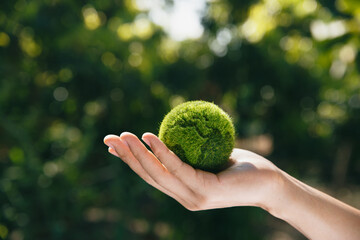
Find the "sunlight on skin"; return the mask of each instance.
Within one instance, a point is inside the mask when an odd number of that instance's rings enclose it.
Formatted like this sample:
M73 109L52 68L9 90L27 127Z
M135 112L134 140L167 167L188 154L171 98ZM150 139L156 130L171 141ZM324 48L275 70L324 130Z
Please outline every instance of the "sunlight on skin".
M258 155L245 150L235 149L231 156L232 164L228 169L218 174L215 174L195 169L183 162L172 152L154 135L150 133L144 134L142 140L151 147L154 153L147 150L147 149L136 136L130 133L124 133L120 136L110 135L105 138L105 143L110 147L109 152L119 157L126 163L141 177L148 183L163 192L179 201L185 207L191 210L200 210L233 206L235 205L242 206L246 205L261 206L259 199L264 198L265 187L273 181L264 180L272 174L261 174L271 169L275 170L276 168L272 163ZM237 174L242 171L244 174ZM241 155L241 161L238 160Z
M158 137L151 133L145 133L141 138L153 151L148 150L142 142L133 134L124 131L120 136L109 135L104 138L104 142L109 148L109 152L123 160L136 173L149 184L176 200L186 208L193 211L239 206L256 206L264 209L274 216L284 220L293 226L310 239L350 239L356 239L360 232L357 227L360 223L360 211L309 186L292 177L278 168L268 160L252 152L240 149L234 149L230 158L232 165L220 173L215 174L195 169L182 161L160 141Z

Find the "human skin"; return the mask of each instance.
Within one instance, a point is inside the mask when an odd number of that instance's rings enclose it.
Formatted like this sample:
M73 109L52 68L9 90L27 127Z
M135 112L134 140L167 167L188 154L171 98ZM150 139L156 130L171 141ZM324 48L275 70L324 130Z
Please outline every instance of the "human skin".
M318 190L311 187L292 177L277 167L268 160L252 152L235 148L230 157L233 165L217 174L195 169L182 161L171 151L153 133L145 133L142 137L143 141L150 147L152 151L148 150L142 142L133 134L124 131L120 136L109 135L104 138L104 142L109 148L110 153L122 159L136 173L149 184L175 199L186 208L192 211L239 206L254 206L262 208L274 216L287 222L304 234L308 239L319 240L345 239L344 240L360 239L360 211Z

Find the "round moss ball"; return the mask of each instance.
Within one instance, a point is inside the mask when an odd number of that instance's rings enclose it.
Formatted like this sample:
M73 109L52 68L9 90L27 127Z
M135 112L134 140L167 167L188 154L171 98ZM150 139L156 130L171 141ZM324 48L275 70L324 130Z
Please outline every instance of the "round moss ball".
M211 172L218 172L226 168L229 164L229 157L234 147L235 133L234 127L230 117L219 107L212 103L204 101L190 101L181 104L172 109L164 118L160 126L159 137L166 145L171 150L183 161L189 164L195 168Z

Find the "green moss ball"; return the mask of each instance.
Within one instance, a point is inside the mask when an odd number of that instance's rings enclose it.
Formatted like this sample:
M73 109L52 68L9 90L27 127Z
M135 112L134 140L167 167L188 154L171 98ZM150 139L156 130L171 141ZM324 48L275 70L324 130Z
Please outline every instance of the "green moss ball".
M195 168L211 172L219 172L228 166L230 155L234 147L235 132L233 124L228 114L223 111L220 107L212 103L204 101L190 101L179 105L174 108L166 115L161 124L159 133L159 137L166 145L170 149L182 160Z

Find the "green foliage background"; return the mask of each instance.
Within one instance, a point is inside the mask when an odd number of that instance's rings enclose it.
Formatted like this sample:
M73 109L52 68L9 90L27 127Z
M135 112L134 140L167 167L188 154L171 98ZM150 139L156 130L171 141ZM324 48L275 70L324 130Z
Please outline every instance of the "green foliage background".
M260 209L250 208L236 208L190 213L173 200L147 185L132 172L123 162L108 154L102 140L106 134L130 131L140 136L145 131L157 132L162 118L171 108L184 101L201 99L217 103L234 117L239 146L253 139L267 139L267 151L261 151L261 140L247 146L263 154L277 165L294 176L326 188L330 192L350 203L359 204L360 162L360 59L358 55L360 44L360 3L354 0L320 1L309 0L209 1L203 19L205 31L200 39L175 42L162 29L149 21L147 12L139 9L135 1L108 0L90 1L53 0L13 1L0 1L0 238L17 240L30 239L276 239L280 231L294 239L303 239L295 232L278 226L279 222Z

